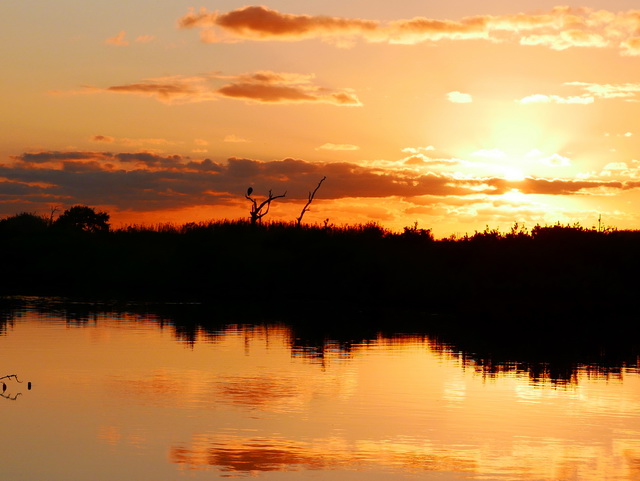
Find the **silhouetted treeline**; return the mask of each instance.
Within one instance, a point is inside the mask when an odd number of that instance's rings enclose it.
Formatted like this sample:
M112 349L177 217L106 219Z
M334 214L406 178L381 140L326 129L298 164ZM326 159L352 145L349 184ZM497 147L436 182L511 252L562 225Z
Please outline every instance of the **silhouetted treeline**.
M408 228L397 234L375 224L348 226L296 226L292 223L268 223L255 226L243 221L215 221L180 225L134 226L113 230L108 227L108 216L92 220L107 227L88 227L77 220L66 225L26 213L0 220L0 245L3 255L0 294L88 296L94 298L173 299L206 301L229 300L246 304L286 303L347 304L375 309L386 306L424 312L459 312L516 323L535 316L540 326L559 313L574 319L582 313L599 313L606 316L636 308L640 268L640 231L586 229L579 226L536 226L529 232L516 226L509 233L488 230L463 237L435 240L428 229Z

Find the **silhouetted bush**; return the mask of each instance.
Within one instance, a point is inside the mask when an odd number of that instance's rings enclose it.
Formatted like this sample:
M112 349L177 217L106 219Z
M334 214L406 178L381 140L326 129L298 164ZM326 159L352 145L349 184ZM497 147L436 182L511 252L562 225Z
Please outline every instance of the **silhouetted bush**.
M48 221L43 217L34 213L28 213L24 212L16 215L5 218L0 220L0 234L5 234L24 235L42 233L48 228Z
M53 227L60 229L95 233L100 232L108 232L110 228L108 221L110 217L108 213L104 212L97 212L92 208L87 206L77 205L64 211L56 220L53 224Z

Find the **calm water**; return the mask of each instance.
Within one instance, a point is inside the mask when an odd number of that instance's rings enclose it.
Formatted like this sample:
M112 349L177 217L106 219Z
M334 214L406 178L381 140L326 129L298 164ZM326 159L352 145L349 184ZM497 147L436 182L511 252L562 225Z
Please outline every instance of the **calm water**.
M579 370L571 383L534 380L527 374L511 371L488 377L451 351L434 345L428 338L408 335L343 346L327 343L323 351L295 346L288 327L231 325L186 337L151 315L95 314L75 323L55 311L26 309L9 319L0 335L0 375L17 374L22 384L8 378L0 403L0 473L6 480L206 480L233 477L273 480L384 480L394 479L459 480L640 480L640 376L636 369L622 369L617 375L601 376L593 370Z

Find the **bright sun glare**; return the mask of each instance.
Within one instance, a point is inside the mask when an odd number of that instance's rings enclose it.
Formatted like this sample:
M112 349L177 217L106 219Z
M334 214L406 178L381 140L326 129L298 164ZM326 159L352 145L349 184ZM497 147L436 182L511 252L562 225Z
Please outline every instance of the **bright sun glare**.
M506 180L511 181L521 181L525 179L526 175L523 169L519 167L514 163L514 165L510 165L503 167L502 171L502 175Z

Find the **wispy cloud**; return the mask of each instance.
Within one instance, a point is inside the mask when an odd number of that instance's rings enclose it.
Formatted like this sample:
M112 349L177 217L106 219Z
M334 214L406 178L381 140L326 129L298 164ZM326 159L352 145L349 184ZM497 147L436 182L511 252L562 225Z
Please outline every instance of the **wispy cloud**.
M429 146L419 147L408 147L401 150L403 153L416 154L428 152L435 151L435 147L430 145Z
M464 93L457 91L453 91L448 93L447 92L446 96L449 101L453 103L470 103L474 100L470 94Z
M584 92L580 95L564 96L553 94L534 94L515 100L521 104L534 104L538 103L547 104L580 104L584 105L593 104L596 99L622 99L629 102L634 102L639 100L640 94L640 83L604 84L585 82L573 81L562 84L566 87L575 87Z
M128 46L129 42L125 39L126 34L125 31L120 31L116 36L108 38L105 40L105 44L117 46Z
M636 83L608 84L604 84L584 82L568 82L564 85L579 87L595 97L605 99L614 99L618 98L627 100L628 101L635 100L640 94L640 82Z
M493 159L503 159L507 158L507 154L503 151L497 148L491 149L481 149L470 154L475 157L479 157Z
M90 139L94 142L113 143L115 140L115 138L110 136L100 135L95 135Z
M250 142L250 140L234 134L229 134L224 137L223 141L229 143L246 143Z
M358 106L362 105L355 93L348 89L334 89L314 84L314 76L289 73L279 73L268 71L261 71L253 73L231 76L215 73L193 76L174 76L148 79L138 82L101 88L97 87L85 87L84 93L98 93L103 92L131 94L152 97L167 104L209 101L225 98L236 99L248 102L268 104L289 103L321 103L339 106Z
M547 47L554 50L564 50L574 47L580 47L603 48L610 45L610 41L601 34L589 32L577 29L572 29L552 33L534 34L521 37L520 41L521 45L541 46Z
M321 146L315 149L318 150L343 151L355 151L360 149L360 147L356 145L348 144L342 144L326 143Z
M547 156L543 155L539 155L535 153L529 153L528 157L536 159L539 162L548 166L553 167L564 167L572 165L571 159L565 156L555 153Z
M126 38L126 31L120 31L117 35L107 38L104 43L108 45L121 46L129 46L130 42ZM135 37L135 43L149 43L154 41L156 37L152 35L139 35Z
M640 56L640 36L636 36L621 42L620 46L622 50L622 55L629 56ZM638 31L635 32L638 33Z
M226 97L241 99L246 101L262 103L297 103L301 102L322 103L345 106L358 106L362 104L353 93L347 90L337 91L317 86L312 83L314 75L306 75L279 73L265 71L243 75L233 78L231 82L217 89L217 94Z
M166 146L179 144L179 142L161 138L120 138L104 135L94 135L91 139L92 142L103 143L114 143L126 146Z
M140 35L136 37L135 41L139 43L149 43L154 41L156 37L152 35Z
M370 19L288 14L262 6L247 6L224 13L202 9L198 11L191 10L177 21L180 28L197 28L201 30L201 39L206 42L271 41L297 41L311 39L320 39L341 45L352 43L355 38L368 42L382 42L402 44L413 44L446 40L469 40L480 39L496 42L507 42L539 46L557 50L579 47L586 48L619 48L622 55L640 55L640 40L638 29L638 11L616 12L586 8L556 7L544 13L505 15L479 15L456 20L419 17L398 20L384 23Z
M515 101L522 104L546 103L563 104L580 104L585 105L594 103L594 97L588 95L563 97L556 95L533 94L535 95L530 95Z

